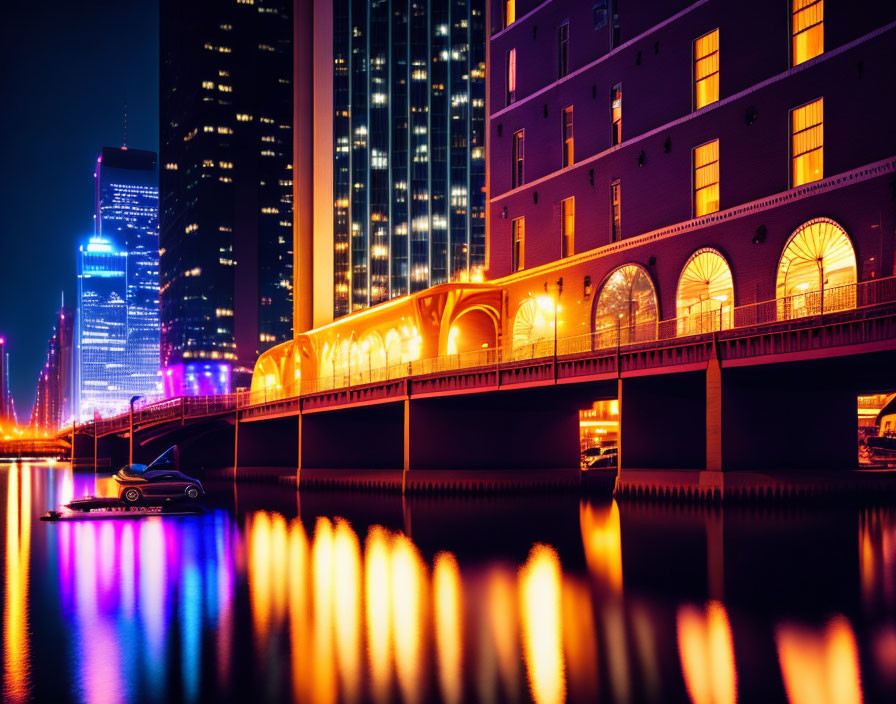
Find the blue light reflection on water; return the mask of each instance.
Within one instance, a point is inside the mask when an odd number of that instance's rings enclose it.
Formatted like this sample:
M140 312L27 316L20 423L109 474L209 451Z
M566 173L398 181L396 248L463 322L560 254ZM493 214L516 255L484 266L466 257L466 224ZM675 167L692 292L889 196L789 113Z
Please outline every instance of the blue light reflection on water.
M49 505L104 488L103 481L57 466L0 466L0 507L5 507L3 598L3 701L42 700L90 702L244 701L355 702L571 701L716 703L741 701L872 702L896 696L896 511L888 508L763 512L669 508L584 501L574 497L487 500L307 495L301 498L281 488L237 489L237 510L230 485L203 516L44 524L35 520Z

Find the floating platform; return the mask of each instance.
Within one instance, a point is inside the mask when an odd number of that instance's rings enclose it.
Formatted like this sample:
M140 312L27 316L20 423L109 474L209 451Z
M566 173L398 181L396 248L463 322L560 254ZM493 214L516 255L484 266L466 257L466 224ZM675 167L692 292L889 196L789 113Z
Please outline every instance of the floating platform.
M162 505L139 505L133 506L125 504L117 498L97 497L85 497L71 502L59 510L50 510L39 519L45 521L89 520L106 519L137 519L150 516L176 516L201 514L205 512L203 506L166 503Z

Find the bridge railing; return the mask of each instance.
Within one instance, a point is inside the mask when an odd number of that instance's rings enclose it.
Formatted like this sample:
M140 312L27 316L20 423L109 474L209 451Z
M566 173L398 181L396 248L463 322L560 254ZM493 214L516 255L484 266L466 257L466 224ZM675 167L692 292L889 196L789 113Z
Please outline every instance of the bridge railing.
M590 333L538 340L521 344L510 343L504 348L487 348L370 368L361 360L355 367L314 379L295 380L279 387L214 396L192 396L151 402L135 411L135 425L231 412L244 407L292 399L300 396L364 385L382 383L410 377L441 373L597 352L609 353L647 342L665 341L741 328L767 325L896 302L896 276L814 291L808 291L785 297L661 321L649 321L631 325L620 323ZM125 414L96 422L96 432L101 435L126 429L130 418Z

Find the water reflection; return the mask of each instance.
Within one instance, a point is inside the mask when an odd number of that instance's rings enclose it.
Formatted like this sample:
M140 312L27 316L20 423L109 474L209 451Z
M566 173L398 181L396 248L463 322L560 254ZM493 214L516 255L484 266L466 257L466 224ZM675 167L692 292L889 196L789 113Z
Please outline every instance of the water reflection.
M727 613L722 603L711 601L702 609L689 605L680 606L677 615L678 645L684 679L689 694L694 704L733 704L737 699L737 686L732 633Z
M790 704L860 704L863 700L857 645L851 625L844 616L839 615L832 618L827 625L821 628L813 628L786 623L776 630L776 639L782 675Z
M3 642L3 702L7 701L183 701L408 702L692 702L696 704L728 704L739 701L852 702L893 700L896 693L896 510L758 513L747 511L662 508L560 499L416 503L381 497L334 497L335 511L319 495L300 504L282 489L225 489L215 498L223 503L202 516L41 524L33 520L48 504L104 489L102 483L62 467L0 466L0 506L4 507ZM478 541L456 532L487 524ZM825 574L807 595L805 574ZM239 512L229 504L235 490L240 500ZM805 604L789 598L803 592Z
M28 601L31 529L31 468L27 465L9 467L7 476L4 627L4 699L10 702L22 702L28 698L30 679L30 647L28 639L29 623Z

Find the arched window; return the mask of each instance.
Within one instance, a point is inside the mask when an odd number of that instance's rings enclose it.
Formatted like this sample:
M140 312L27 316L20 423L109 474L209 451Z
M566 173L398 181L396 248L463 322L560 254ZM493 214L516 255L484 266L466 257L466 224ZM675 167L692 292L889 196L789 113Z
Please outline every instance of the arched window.
M594 317L595 348L656 339L656 330L658 311L655 289L646 271L638 265L628 264L615 269L606 279L599 294Z
M778 267L776 283L777 313L779 319L788 319L851 308L855 306L856 295L855 286L857 279L855 253L851 242L844 229L830 219L820 218L805 223L792 234L785 247Z
M534 298L529 298L521 304L514 319L512 337L513 357L518 358L535 358L552 354L553 348L555 308L554 301L550 296L545 295Z
M733 305L733 282L730 269L726 261L718 251L704 247L690 257L682 271L678 285L676 301L677 335L699 334L705 332L730 328Z

